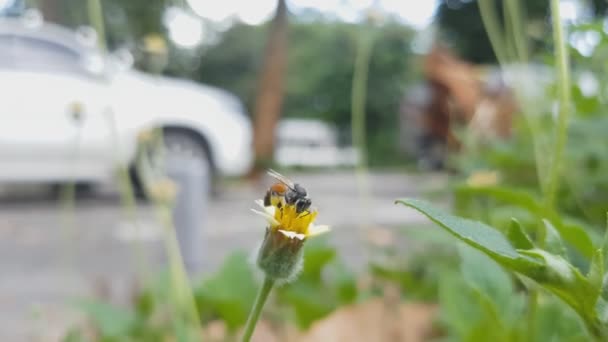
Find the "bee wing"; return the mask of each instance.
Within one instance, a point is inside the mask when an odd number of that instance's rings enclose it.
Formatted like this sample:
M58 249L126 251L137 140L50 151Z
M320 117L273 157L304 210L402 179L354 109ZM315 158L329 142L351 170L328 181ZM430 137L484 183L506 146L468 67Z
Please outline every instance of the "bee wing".
M276 171L272 169L269 169L267 172L269 175L283 183L293 190L294 188L294 183L290 180Z

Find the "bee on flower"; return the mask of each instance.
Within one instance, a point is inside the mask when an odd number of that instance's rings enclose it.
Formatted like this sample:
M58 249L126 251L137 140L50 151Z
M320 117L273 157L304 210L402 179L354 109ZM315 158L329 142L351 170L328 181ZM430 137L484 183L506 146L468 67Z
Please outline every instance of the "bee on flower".
M267 276L279 281L290 281L296 277L302 266L303 261L302 248L307 238L329 232L329 226L315 224L315 220L318 213L316 209L311 208L312 203L305 189L300 185L292 182L275 171L272 170L268 173L279 181L271 186L264 199L255 201L261 210L252 209L255 213L264 217L268 223L263 241L258 254L257 263Z

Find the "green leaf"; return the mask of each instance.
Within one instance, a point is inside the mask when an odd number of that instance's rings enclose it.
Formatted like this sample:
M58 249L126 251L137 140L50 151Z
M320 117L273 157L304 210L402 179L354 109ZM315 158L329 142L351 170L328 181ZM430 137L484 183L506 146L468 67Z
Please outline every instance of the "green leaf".
M441 276L439 283L439 302L441 305L441 314L440 319L451 330L460 338L457 340L462 340L466 334L478 324L478 321L482 319L483 315L481 308L475 304L475 299L469 287L462 278L452 272L447 272Z
M561 256L552 254L546 251L538 249L521 251L521 253L538 258L542 258L546 264L546 268L540 273L530 276L545 288L560 298L574 309L580 315L589 322L594 323L596 315L595 310L597 299L597 292L586 278L582 275L578 269L573 266Z
M154 311L155 305L155 301L154 294L151 290L147 289L140 293L139 293L135 299L135 307L137 314L143 317L149 317Z
M119 308L103 302L81 300L83 301L77 301L75 305L86 313L93 321L104 338L116 338L127 335L130 329L134 326L136 319L134 313L126 309Z
M558 231L563 239L565 241L571 245L579 252L585 257L589 260L593 257L595 250L593 243L588 231L580 225L575 223L566 222L562 223L556 223L555 227Z
M507 325L500 315L500 304L495 301L485 293L478 289L473 289L473 294L478 304L484 312L482 321L471 331L466 340L472 342L482 341L486 340L507 342L513 340L508 338L511 334Z
M337 253L335 247L329 245L325 239L311 240L305 247L304 256L304 269L296 281L276 289L276 293L280 302L292 309L298 326L303 329L307 329L312 323L328 315L339 306L354 302L358 295L355 275L347 269L341 261L336 259ZM322 277L325 270L329 271Z
M323 268L333 260L336 258L336 249L330 246L324 238L316 238L318 239L313 239L307 242L304 248L304 266L299 278L304 278L308 280L320 281Z
M604 298L600 297L597 302L595 308L598 318L602 324L607 325L608 325L608 303Z
M468 246L461 246L459 250L461 258L461 271L466 281L474 288L494 300L498 307L506 307L512 298L513 292L512 279L498 264L487 256L476 250Z
M527 234L523 230L521 225L517 219L512 218L507 233L507 237L514 247L518 249L530 249L535 248L531 240Z
M202 286L195 291L195 296L197 300L197 305L201 308L203 312L211 312L220 316L225 322L229 330L233 331L244 325L247 319L249 311L254 301L258 285L255 280L253 272L248 261L247 253L242 252L236 252L229 256L225 261L218 272L203 282Z
M593 341L585 331L582 321L575 314L572 310L568 310L564 303L550 298L542 298L542 301L539 301L538 312L536 316L536 322L534 322L536 334L534 341L566 341L570 342L585 341Z
M603 257L603 249L598 249L594 255L588 272L587 277L592 286L598 290L598 295L601 290L603 279L605 271L604 266L605 268Z
M309 328L311 324L327 315L337 308L338 303L326 293L324 293L324 287L319 284L299 281L282 288L280 288L279 294L282 300L290 304L294 310L297 324L301 329L305 329Z
M468 196L479 195L483 195L491 197L499 201L526 209L531 213L537 216L549 218L555 226L554 226L559 232L564 240L570 244L589 260L592 258L594 251L593 244L586 230L579 225L572 223L564 223L556 213L552 212L547 212L544 207L540 205L542 201L529 191L522 189L515 189L499 186L474 187L462 185L456 188L457 193Z
M483 223L448 214L434 207L427 202L415 199L400 199L395 202L403 204L417 210L462 241L475 248L482 251L500 263L520 272L533 272L539 268L543 267L543 263L530 257L520 255L503 235L498 231Z
M356 276L351 272L347 268L342 262L336 262L331 264L331 272L338 301L343 305L353 303L356 299L358 294L356 280Z
M562 256L566 256L566 250L564 246L560 235L550 221L546 219L542 220L545 231L545 249L550 252L554 254Z
M526 209L531 212L536 213L542 212L543 208L538 204L542 202L529 191L522 189L516 189L500 186L476 186L474 187L466 185L462 185L457 187L456 191L462 194L471 195L486 195L503 202L516 205Z
M61 341L64 342L87 342L83 335L85 335L81 331L75 328L71 328L65 335L62 339Z
M399 199L398 202L418 210L440 226L464 242L489 256L503 266L522 274L534 280L573 308L585 321L590 331L597 336L606 336L606 328L601 325L598 318L597 305L598 299L597 290L580 271L560 255L556 255L540 249L521 250L515 250L501 233L484 224L445 213L426 202L413 199Z

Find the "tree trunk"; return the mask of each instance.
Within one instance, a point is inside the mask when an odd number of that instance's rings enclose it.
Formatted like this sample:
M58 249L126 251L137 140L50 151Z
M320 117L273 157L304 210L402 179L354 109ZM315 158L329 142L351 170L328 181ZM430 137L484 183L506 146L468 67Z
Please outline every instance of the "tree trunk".
M250 176L256 177L272 162L275 139L275 128L281 113L284 94L284 79L287 62L287 33L288 25L286 0L279 0L275 16L271 24L263 65L260 75L254 109L254 140L255 164Z
M61 14L61 4L59 0L42 0L38 2L40 11L42 12L44 20L50 22L63 24L65 18Z

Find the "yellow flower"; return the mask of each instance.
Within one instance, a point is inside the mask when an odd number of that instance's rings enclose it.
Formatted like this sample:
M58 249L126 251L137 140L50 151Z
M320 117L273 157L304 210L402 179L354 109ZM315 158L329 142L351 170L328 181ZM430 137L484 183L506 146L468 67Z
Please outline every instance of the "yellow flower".
M492 186L496 185L499 181L499 177L498 172L494 171L477 171L471 174L467 180L467 184L472 187L485 187Z
M163 37L157 34L148 34L143 39L143 46L146 51L156 54L162 54L166 53L167 49L166 42Z
M149 196L154 200L158 202L168 204L172 204L175 200L177 196L179 189L178 185L173 181L167 178L163 178L152 182L148 185L146 189Z
M268 223L263 241L258 252L257 265L263 270L267 277L271 278L278 281L289 281L294 279L302 268L303 258L302 248L306 238L324 233L329 231L329 227L324 225L315 225L314 221L317 215L317 210L308 210L298 213L294 205L284 205L280 207L272 206L265 207L262 200L255 201L263 210L251 210L264 217Z
M264 210L262 211L252 209L252 211L266 218L269 224L269 228L274 232L278 231L290 238L297 238L300 240L325 233L331 229L326 225L315 225L314 222L318 213L316 210L307 210L297 214L295 205L286 205L281 208L273 206L264 206L262 199L255 202Z

